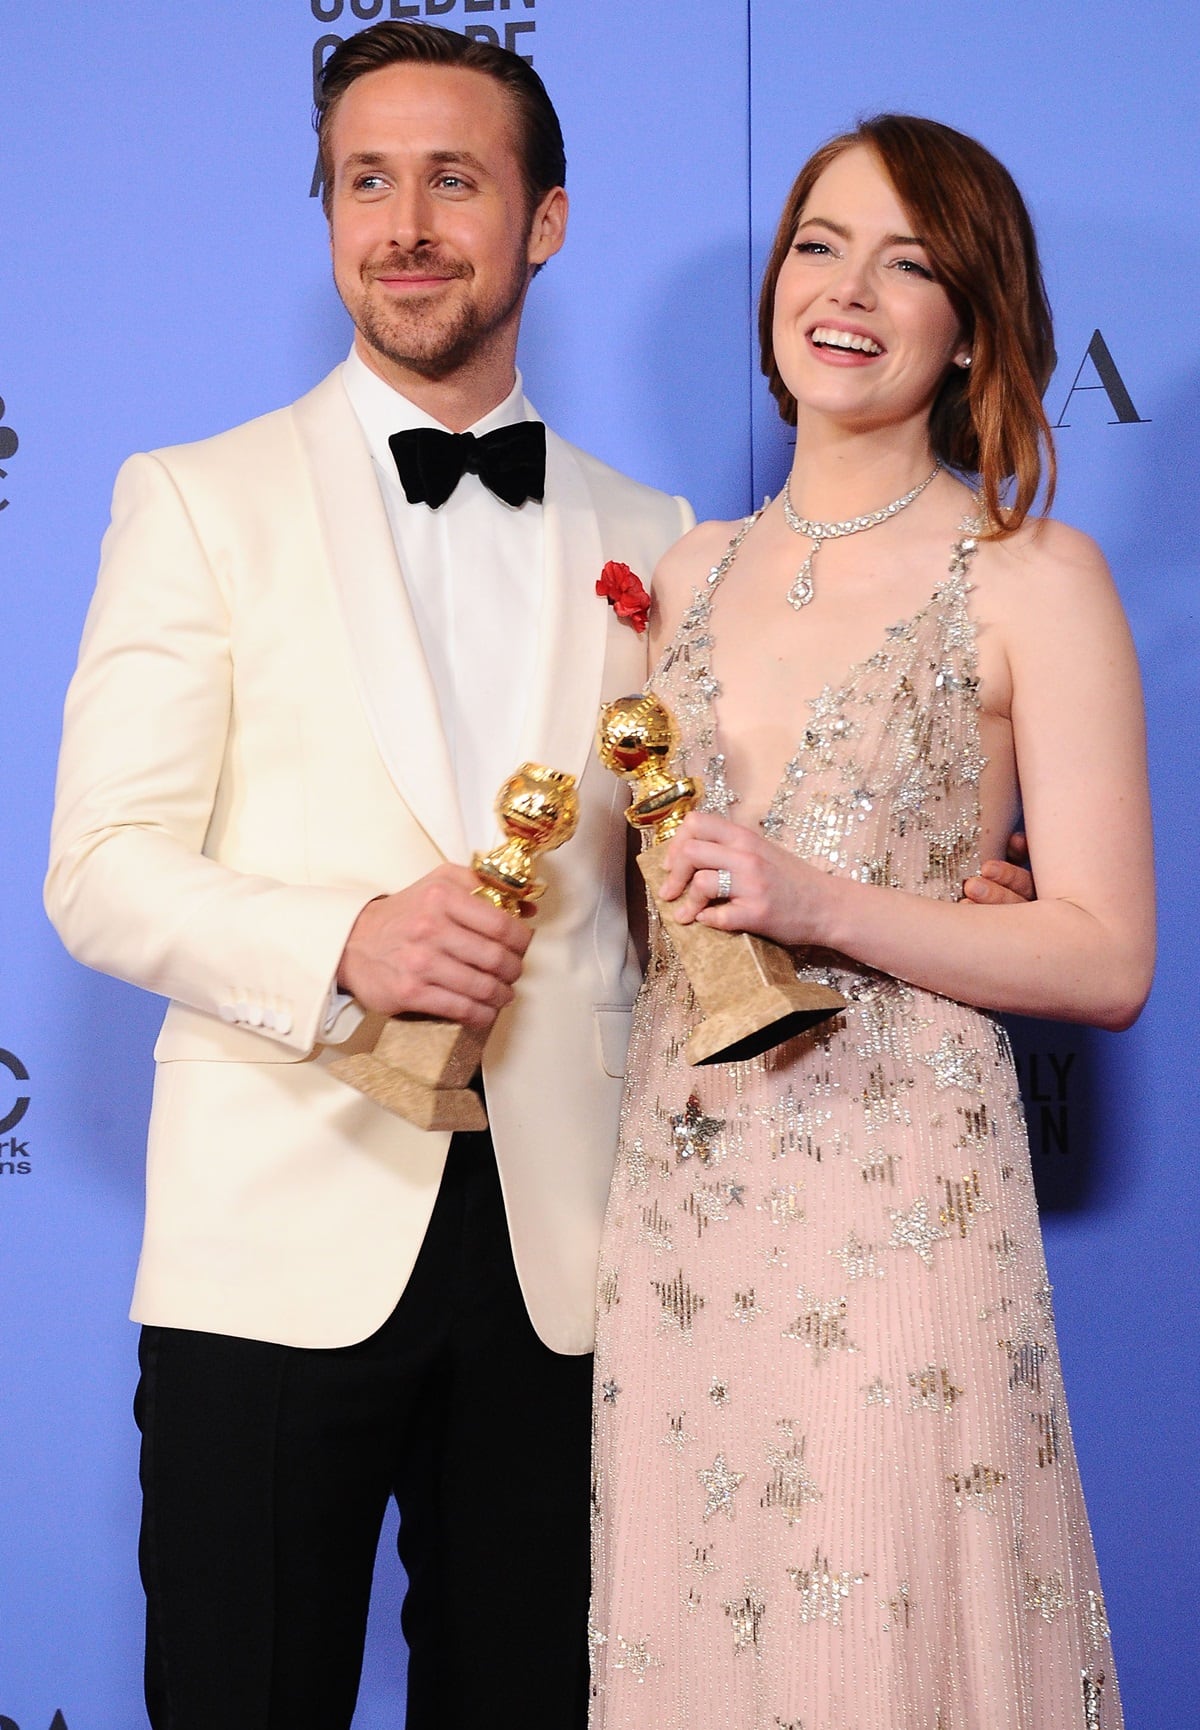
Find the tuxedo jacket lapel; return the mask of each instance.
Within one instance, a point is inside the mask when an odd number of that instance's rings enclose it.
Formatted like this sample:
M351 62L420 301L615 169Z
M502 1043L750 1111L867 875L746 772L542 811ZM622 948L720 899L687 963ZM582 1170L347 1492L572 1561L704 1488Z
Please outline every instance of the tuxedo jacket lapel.
M445 858L464 862L467 851L461 811L438 703L396 555L395 547L367 445L337 371L296 404L294 414L322 524L327 558L348 635L360 698L388 772L412 812Z
M593 745L603 673L609 611L594 591L602 566L602 543L595 505L578 461L568 445L548 429L546 490L544 510L545 586L536 670L522 738L522 757L581 778Z

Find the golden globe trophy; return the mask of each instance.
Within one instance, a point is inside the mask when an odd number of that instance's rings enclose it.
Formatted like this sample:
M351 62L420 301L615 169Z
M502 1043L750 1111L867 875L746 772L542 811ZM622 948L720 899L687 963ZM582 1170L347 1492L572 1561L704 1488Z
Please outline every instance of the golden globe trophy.
M637 694L614 701L601 710L596 747L604 765L630 782L633 798L625 817L634 828L651 833L652 844L641 852L637 862L655 903L666 935L674 946L705 1017L689 1038L684 1052L689 1064L731 1063L757 1056L845 1008L846 1000L833 988L797 975L796 962L788 949L760 936L725 931L697 923L679 925L672 904L662 902L658 894L665 874L664 845L702 796L704 787L696 778L679 776L673 762L679 747L679 728L664 704L654 695Z
M460 1131L486 1129L487 1117L481 1097L469 1086L482 1060L487 1033L428 1016L405 1014L388 1018L373 1050L336 1058L329 1066L330 1072L389 1110L424 1129ZM476 893L517 917L522 901L539 899L546 886L534 877L535 857L562 845L573 836L579 819L575 777L527 762L503 783L494 806L506 839L487 855L475 854L471 866L480 880Z

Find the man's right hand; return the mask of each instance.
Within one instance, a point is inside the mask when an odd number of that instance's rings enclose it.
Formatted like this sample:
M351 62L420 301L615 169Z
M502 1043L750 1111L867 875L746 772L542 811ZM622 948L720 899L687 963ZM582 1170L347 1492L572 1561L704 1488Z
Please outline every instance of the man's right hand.
M489 1031L500 1009L512 1001L532 928L475 893L479 879L465 867L445 863L403 890L371 901L362 909L348 937L338 970L337 984L366 1009L387 1014L418 1013Z
M968 879L964 885L965 898L981 905L1020 905L1033 901L1036 897L1034 882L1029 866L1028 844L1024 833L1018 831L1009 837L1006 860L988 860L982 866L979 875Z

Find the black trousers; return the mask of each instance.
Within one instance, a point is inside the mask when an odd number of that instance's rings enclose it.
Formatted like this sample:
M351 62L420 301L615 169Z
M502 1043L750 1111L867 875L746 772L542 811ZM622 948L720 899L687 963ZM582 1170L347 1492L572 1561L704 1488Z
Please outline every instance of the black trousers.
M153 1730L349 1730L358 1688L373 1562L387 1500L394 1495L400 1511L399 1551L410 1582L401 1618L409 1649L407 1730L476 1730L480 1724L578 1730L586 1723L590 1358L559 1357L535 1336L517 1285L490 1136L456 1135L424 1244L400 1304L374 1336L348 1348L316 1351L155 1326L143 1329L136 1413L142 1437L143 1522L139 1555L147 1599L146 1696Z

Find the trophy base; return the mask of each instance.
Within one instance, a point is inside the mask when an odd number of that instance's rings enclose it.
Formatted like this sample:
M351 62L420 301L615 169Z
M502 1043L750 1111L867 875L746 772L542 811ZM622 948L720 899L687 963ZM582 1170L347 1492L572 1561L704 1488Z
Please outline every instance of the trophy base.
M797 980L794 985L770 986L756 991L751 999L730 1005L709 1016L695 1029L685 1045L684 1056L691 1066L741 1062L757 1057L845 1009L845 1000L836 990L817 983Z
M671 903L664 903L658 894L665 874L664 844L656 843L638 855L638 866L656 902L665 933L676 949L701 1010L708 1013L686 1043L684 1054L689 1065L741 1062L759 1056L846 1008L846 999L834 988L797 975L795 956L780 945L752 933L735 933L696 923L680 926Z
M481 1096L468 1085L479 1068L486 1036L451 1022L415 1015L387 1018L372 1050L346 1054L329 1063L329 1072L416 1127L427 1130L480 1131L489 1126Z
M331 1073L378 1104L421 1129L437 1131L479 1131L487 1128L488 1122L483 1102L471 1088L436 1087L415 1078L372 1053L361 1053L335 1060L328 1068Z

